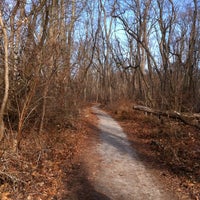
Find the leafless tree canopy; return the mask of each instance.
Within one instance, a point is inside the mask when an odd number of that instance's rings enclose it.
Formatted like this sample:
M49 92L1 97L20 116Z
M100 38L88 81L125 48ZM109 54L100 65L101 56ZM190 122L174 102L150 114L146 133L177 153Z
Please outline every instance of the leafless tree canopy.
M2 106L0 117L0 124L5 124L6 128L17 132L17 139L19 143L23 136L23 130L33 126L40 133L47 127L48 123L55 123L59 120L64 120L68 117L78 114L80 104L87 101L112 102L122 99L128 99L156 109L167 110L174 110L178 112L200 112L200 13L200 1L196 0L183 4L173 0L99 0L95 1L91 0L2 0L0 5L0 102ZM8 67L9 69L9 81L8 78ZM1 134L5 131L3 127Z

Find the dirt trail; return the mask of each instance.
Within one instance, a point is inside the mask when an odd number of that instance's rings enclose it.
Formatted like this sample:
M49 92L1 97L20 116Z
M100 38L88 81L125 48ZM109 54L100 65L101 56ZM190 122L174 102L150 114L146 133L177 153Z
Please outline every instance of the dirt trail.
M123 200L169 200L167 199L173 200L177 199L174 194L164 191L164 187L165 186L161 187L158 181L148 170L143 164L136 153L132 148L125 134L119 124L108 115L97 107L93 107L93 111L97 116L99 120L98 128L101 132L99 142L95 145L92 153L100 156L97 162L94 158L88 160L93 160L93 162L89 162L89 166L90 164L95 165L95 172L89 170L88 174L93 185L96 191L106 197L108 197L104 199ZM94 166L92 167L94 170Z

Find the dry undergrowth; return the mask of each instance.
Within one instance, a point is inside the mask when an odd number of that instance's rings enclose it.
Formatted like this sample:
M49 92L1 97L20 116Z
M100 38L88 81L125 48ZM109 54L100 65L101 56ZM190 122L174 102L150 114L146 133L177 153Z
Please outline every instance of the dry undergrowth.
M33 129L31 132L24 133L24 137L21 144L21 150L18 152L13 151L13 145L12 138L8 134L4 139L3 143L1 143L0 166L0 199L5 200L11 199L24 200L24 199L31 200L62 199L66 199L66 198L70 192L67 183L74 168L77 164L74 159L76 154L80 151L79 147L84 138L87 133L87 127L85 123L78 118L78 119L69 120L62 128L60 125L51 129L50 127L48 132L42 133L39 137Z
M23 199L32 200L60 199L61 200L73 198L84 199L97 195L94 189L87 178L87 174L79 158L89 143L90 139L95 136L91 134L95 131L96 123L95 117L89 109L85 109L82 116L85 120L76 119L68 121L63 127L59 125L55 128L48 131L39 136L35 131L24 133L24 137L21 147L21 151L17 153L12 151L13 147L12 136L8 134L4 139L4 143L0 147L0 199L5 200ZM169 181L168 185L176 187L175 189L181 193L186 193L196 200L200 200L200 179L199 181L200 173L200 138L199 131L190 127L184 125L176 121L172 121L166 118L161 119L151 116L147 116L140 112L136 112L131 109L132 105L126 102L124 104L112 105L112 115L119 121L127 133L130 140L144 161L161 171L162 180Z
M128 102L121 102L112 106L108 109L111 110L111 114L119 121L124 129L127 133L129 138L133 145L137 150L141 157L144 161L148 162L156 168L161 170L162 178L174 182L174 186L176 191L187 193L192 199L199 200L200 198L200 135L200 131L190 126L185 125L178 121L165 118L158 119L157 117L149 115L148 116L141 112L132 110L132 103Z

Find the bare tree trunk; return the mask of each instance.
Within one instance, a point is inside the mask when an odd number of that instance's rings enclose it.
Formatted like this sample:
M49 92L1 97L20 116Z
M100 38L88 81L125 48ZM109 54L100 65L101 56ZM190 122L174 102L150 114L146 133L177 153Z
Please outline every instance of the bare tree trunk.
M0 13L0 25L2 29L4 41L4 49L5 53L4 58L4 69L5 67L4 74L5 88L3 100L1 105L0 114L0 142L3 138L4 134L4 128L5 130L4 124L3 117L5 110L8 99L9 89L9 74L8 57L8 38L6 28L3 21L1 11Z
M68 30L67 35L67 46L66 63L66 67L64 75L65 84L68 85L68 83L70 80L70 75L71 61L71 57L73 41L73 35L74 27L76 19L76 0L72 0L72 7L70 23L67 32Z
M47 99L47 95L49 87L49 83L48 82L45 86L43 93L43 100L42 109L42 113L40 125L39 130L39 135L42 133L44 124L45 115L46 111Z
M186 69L187 71L185 75L185 83L184 83L186 88L183 88L187 90L188 96L192 101L194 94L195 96L194 81L194 70L195 56L194 51L195 53L196 35L196 28L198 13L197 13L198 11L197 0L193 0L194 5L193 18L192 26L191 28L189 42L189 46L188 53L186 61Z

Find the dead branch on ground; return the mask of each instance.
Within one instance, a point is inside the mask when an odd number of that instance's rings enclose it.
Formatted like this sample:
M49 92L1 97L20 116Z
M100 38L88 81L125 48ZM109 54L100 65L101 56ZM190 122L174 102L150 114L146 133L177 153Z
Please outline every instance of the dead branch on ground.
M142 111L146 113L152 114L158 116L160 118L162 116L178 120L184 123L184 124L192 126L198 129L200 129L199 121L200 119L200 114L197 113L193 114L191 113L183 114L176 111L165 111L157 110L144 106L138 105L136 105L132 107L134 108L132 109Z

